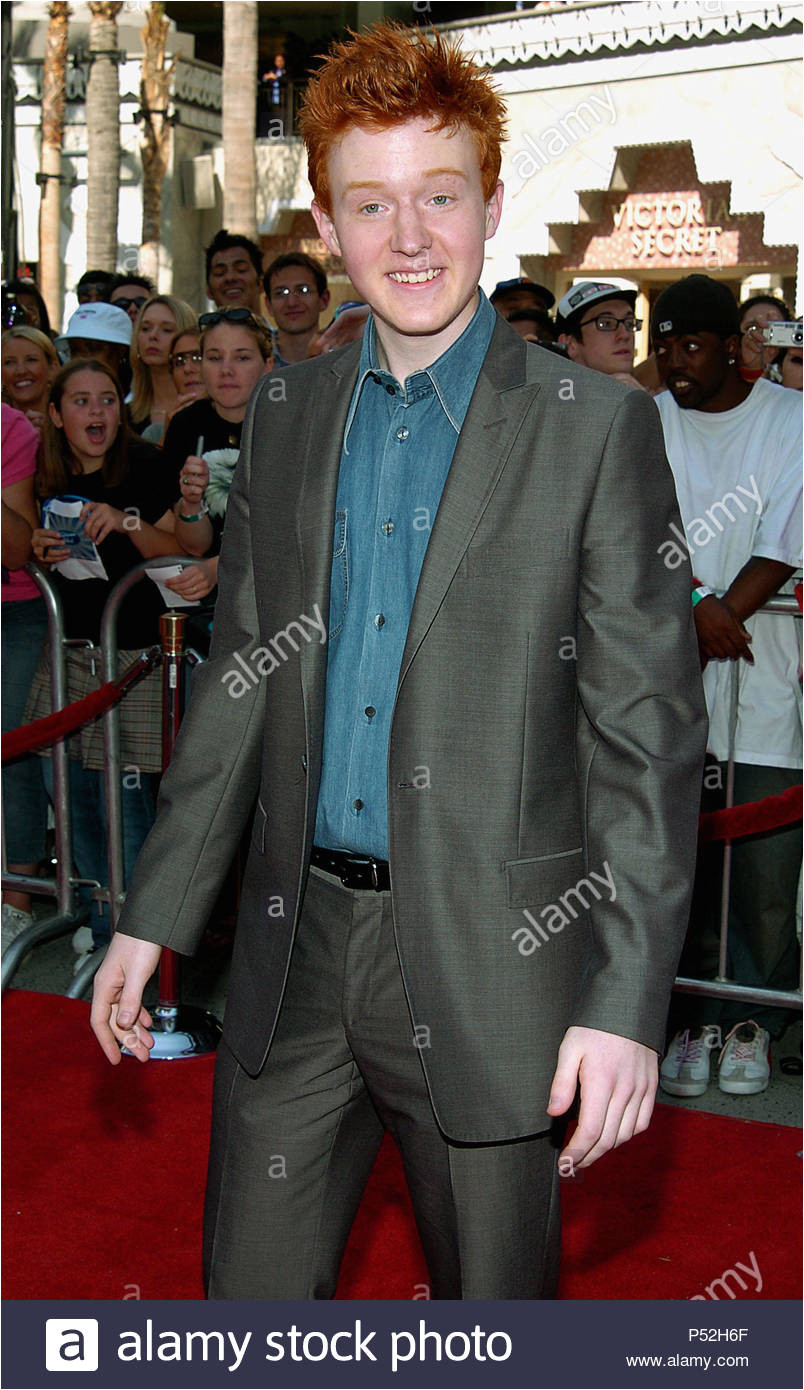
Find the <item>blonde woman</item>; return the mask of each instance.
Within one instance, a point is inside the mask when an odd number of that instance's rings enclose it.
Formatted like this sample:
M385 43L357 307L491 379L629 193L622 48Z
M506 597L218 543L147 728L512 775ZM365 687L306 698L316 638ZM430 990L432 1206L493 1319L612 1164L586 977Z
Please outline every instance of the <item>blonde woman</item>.
M158 295L149 299L139 312L133 330L130 357L132 372L132 386L129 404L129 415L133 428L139 433L152 424L164 426L166 418L176 405L178 393L170 368L170 346L176 334L196 326L196 312L184 301L168 295Z
M2 380L2 397L5 402L24 414L41 435L44 425L51 383L60 365L57 353L50 338L40 330L27 325L19 325L3 332L0 347L0 357Z

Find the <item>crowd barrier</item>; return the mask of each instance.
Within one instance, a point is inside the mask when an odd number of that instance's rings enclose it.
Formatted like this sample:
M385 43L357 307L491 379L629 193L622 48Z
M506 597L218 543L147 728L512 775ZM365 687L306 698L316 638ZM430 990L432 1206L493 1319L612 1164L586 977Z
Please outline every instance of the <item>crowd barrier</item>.
M802 1009L802 987L800 975L798 991L784 991L739 984L728 977L728 945L732 843L734 839L796 823L802 817L802 787L793 787L781 795L734 807L735 744L742 663L734 660L731 665L729 740L724 809L700 816L699 841L723 840L724 848L721 895L718 974L714 979L701 980L690 977L676 977L675 988L678 992L722 999L738 1000L746 1004L769 1005ZM758 610L799 622L802 618L800 597L779 595Z
M185 664L201 659L192 650L184 651L185 613L171 609L160 617L160 645L148 649L118 677L117 630L120 606L132 587L154 566L154 560L142 560L111 591L102 616L99 649L102 671L102 687L76 703L67 706L65 652L74 642L65 638L61 605L57 591L43 570L33 563L27 567L44 595L48 614L51 667L51 715L3 736L3 761L52 743L54 782L53 800L57 873L55 881L12 874L3 866L2 887L38 893L59 892L59 916L35 922L16 937L2 957L2 990L6 988L27 953L40 941L60 935L87 921L89 910L77 908L77 888L87 882L75 876L73 862L66 736L102 714L107 841L107 884L90 883L93 898L108 904L113 932L125 898L119 704L133 686L161 662L163 678L162 769L169 763L181 716ZM185 1057L213 1050L221 1034L220 1024L211 1013L179 1002L179 958L167 948L161 954L158 1003L152 1011L156 1041L152 1055L166 1058ZM65 995L81 998L106 953L102 947L83 961ZM158 565L201 563L178 557L161 557Z
M24 957L35 944L72 930L87 919L88 911L77 908L76 889L82 883L73 870L66 735L102 711L108 855L108 885L92 884L94 897L108 903L113 931L125 898L123 858L119 703L128 689L159 661L163 671L163 770L169 761L181 716L184 676L187 663L200 658L183 647L184 613L170 609L161 619L161 645L144 654L121 675L117 675L117 623L121 602L154 561L141 561L113 588L104 611L100 639L103 679L101 690L67 708L63 622L58 592L36 564L27 566L44 596L48 611L53 715L3 736L3 760L53 740L54 808L57 868L54 879L32 878L3 871L2 886L56 897L57 915L35 923L19 935L2 956L2 986L4 990ZM734 747L742 663L734 661L731 668L730 729L725 808L700 817L700 841L724 841L718 975L713 979L676 978L676 991L759 1004L802 1008L802 991L770 990L736 983L727 976L731 851L732 840L798 822L803 814L801 786L762 801L734 807ZM157 1040L153 1055L170 1057L211 1050L221 1031L217 1020L205 1011L180 1005L177 955L165 949L160 970L159 1001L153 1013ZM70 997L81 997L104 955L99 951L88 957L66 993ZM794 596L778 596L759 610L801 622L801 604ZM193 563L185 557L163 557L160 564Z

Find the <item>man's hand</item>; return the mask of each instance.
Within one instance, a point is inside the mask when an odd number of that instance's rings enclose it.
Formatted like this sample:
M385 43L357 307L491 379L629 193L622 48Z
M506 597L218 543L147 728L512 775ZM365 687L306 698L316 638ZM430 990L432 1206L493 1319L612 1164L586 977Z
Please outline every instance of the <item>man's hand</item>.
M603 1031L572 1025L565 1034L560 1047L547 1113L554 1116L564 1114L572 1103L579 1082L581 1090L581 1103L578 1123L558 1162L571 1161L573 1169L588 1167L601 1156L648 1128L658 1082L658 1059L655 1051L635 1041Z
M148 1030L152 1022L151 1016L142 1005L142 995L145 985L157 967L161 954L161 946L116 932L95 978L91 1014L91 1026L108 1060L115 1066L121 1059L119 1043L142 1062L147 1061L154 1040Z
M697 602L693 611L702 664L709 659L724 659L735 660L741 657L752 665L754 660L749 645L753 638L727 601L714 595L710 595Z

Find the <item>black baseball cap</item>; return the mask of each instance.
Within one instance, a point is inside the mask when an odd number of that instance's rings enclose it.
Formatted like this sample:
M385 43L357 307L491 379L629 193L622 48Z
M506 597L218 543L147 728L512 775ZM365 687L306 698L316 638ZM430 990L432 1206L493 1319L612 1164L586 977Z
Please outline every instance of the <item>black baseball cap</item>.
M515 277L497 283L490 296L490 301L493 305L495 300L509 292L521 289L533 291L534 297L540 298L547 309L551 308L555 302L555 296L550 290L527 277Z
M651 339L664 335L676 335L708 331L725 338L740 332L739 309L735 297L726 284L703 274L692 274L669 286L661 292L653 308L651 319Z

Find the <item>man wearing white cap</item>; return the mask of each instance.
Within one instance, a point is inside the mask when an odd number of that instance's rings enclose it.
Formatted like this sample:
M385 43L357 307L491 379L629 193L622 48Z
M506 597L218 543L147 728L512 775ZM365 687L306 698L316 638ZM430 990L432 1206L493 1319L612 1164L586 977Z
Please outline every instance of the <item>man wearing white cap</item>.
M637 386L641 384L632 376L635 348L635 334L642 322L635 317L636 290L622 289L612 283L583 281L575 284L559 300L556 313L556 325L559 335L558 341L565 346L569 358L579 364Z
M128 380L121 375L131 341L132 324L128 314L121 308L102 302L87 302L79 307L71 316L64 334L57 338L55 344L60 356L64 358L66 352L70 359L84 357L97 359L107 364L121 379L121 383L127 388Z

